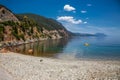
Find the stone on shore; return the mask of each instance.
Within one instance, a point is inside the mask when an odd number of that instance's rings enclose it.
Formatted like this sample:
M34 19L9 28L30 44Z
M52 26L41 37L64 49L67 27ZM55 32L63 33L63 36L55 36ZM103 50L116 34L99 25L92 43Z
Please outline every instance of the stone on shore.
M53 59L38 57L28 56L20 54L12 53L11 52L8 54L0 54L0 66L1 66L7 71L8 71L13 78L13 80L120 80L120 61L114 61L110 60L108 61L96 60L98 61L90 60L91 61L85 60L65 60ZM42 63L41 61L42 59Z

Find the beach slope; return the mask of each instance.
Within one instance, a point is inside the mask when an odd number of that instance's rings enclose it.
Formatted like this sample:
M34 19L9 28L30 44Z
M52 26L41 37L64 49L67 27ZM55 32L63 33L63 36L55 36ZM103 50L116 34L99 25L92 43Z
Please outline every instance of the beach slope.
M13 78L12 80L120 80L120 61L115 61L109 60L103 61L105 60L96 60L98 61L93 60L87 61L89 60L64 60L54 59L38 57L28 56L11 52L7 53L0 53L0 69L4 69L5 73L3 74L2 75L6 75L5 76ZM5 80L7 79L4 79L4 76L3 77L3 80ZM0 75L1 77L1 70L0 73Z

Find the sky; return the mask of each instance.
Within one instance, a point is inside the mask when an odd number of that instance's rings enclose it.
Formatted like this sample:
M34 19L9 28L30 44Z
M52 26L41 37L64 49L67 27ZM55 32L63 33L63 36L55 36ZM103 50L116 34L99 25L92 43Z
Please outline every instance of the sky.
M24 13L32 13L44 16L48 18L52 18L62 23L68 30L72 32L85 33L101 33L110 34L114 34L116 35L120 33L120 0L0 0L0 4L4 5L5 6L11 10L12 12L17 14Z

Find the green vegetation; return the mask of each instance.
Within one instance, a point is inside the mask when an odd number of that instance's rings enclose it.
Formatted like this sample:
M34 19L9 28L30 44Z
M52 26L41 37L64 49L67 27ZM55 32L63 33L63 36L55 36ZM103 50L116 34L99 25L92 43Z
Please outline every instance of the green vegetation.
M21 40L20 39L19 35L14 32L11 33L16 37L17 40Z
M29 17L26 15L16 15L21 22L23 27L24 26L26 28L30 27L35 27L35 25L40 32L42 31L42 27L39 27L38 23L33 19ZM33 33L33 31L31 29L31 33ZM32 29L34 28L30 28Z
M0 37L2 37L2 35L4 32L4 27L7 26L12 27L12 33L16 38L18 40L23 39L21 40L25 40L24 33L25 35L25 33L29 33L28 34L30 37L34 32L33 27L37 27L38 29L37 25L38 26L36 22L35 24L35 21L31 19L26 16L25 16L23 17L22 17L20 22L8 21L0 22ZM20 29L24 34L19 34L18 29ZM34 36L34 38L37 37L38 39L38 35L36 36Z
M3 33L4 31L4 25L2 24L0 24L0 33Z
M4 36L3 38L4 27L1 23L0 25L0 41L3 41Z
M13 21L5 21L0 23L1 24L5 26L9 26L7 25L11 26L15 26L15 22Z
M68 32L63 26L63 25L55 20L49 18L45 18L45 17L33 14L22 14L14 15L10 10L3 6L1 4L0 7L1 8L3 7L3 10L0 11L1 14L5 14L7 15L2 15L3 19L1 19L0 26L0 40L4 40L4 39L9 41L10 40L14 39L19 40L26 40L27 38L31 39L29 38L53 38L53 36L56 36L57 39L57 36L55 35L59 35L64 37L65 35L63 31L63 33L59 31L62 30L63 30L67 32ZM7 16L11 19L4 18L4 16ZM13 14L12 16L10 15Z
M42 28L44 28L48 30L54 30L65 29L63 25L55 20L54 20L50 18L46 18L42 16L28 13L26 14L20 14L16 15L20 20L24 20L22 18L23 16L27 16L31 19L32 19L37 23L40 30L42 31Z
M19 35L14 32L11 33L17 38L17 40L23 39L21 40L24 40L25 42L24 34L21 34Z
M20 38L25 41L25 39L24 34L19 35Z
M58 30L63 30L67 33L69 34L67 35L71 35L71 33L67 31L63 25L55 20L50 18L46 18L42 16L34 14L28 13L24 14L19 14L15 15L17 16L19 20L24 21L26 21L28 18L30 22L28 23L31 25L35 25L40 32L43 32L43 29L45 29L49 31L53 30L57 30L60 35L64 37L66 35ZM31 33L33 33L32 27L31 29ZM51 36L49 35L47 36L51 38ZM24 20L25 17L26 20Z

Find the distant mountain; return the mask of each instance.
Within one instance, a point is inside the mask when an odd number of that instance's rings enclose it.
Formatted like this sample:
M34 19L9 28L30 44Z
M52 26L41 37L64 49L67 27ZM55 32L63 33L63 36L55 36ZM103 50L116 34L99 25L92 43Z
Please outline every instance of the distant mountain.
M88 34L90 33L72 33L73 36L97 36L95 37L99 36L97 37L103 37L108 36L106 34L102 33Z
M102 33L97 33L93 35L98 36L102 36L100 37L108 36L106 34Z
M21 14L16 14L12 13L12 11L5 7L6 6L0 5L0 41L10 42L13 41L22 41L37 40L35 39L39 40L52 39L67 38L71 36L106 36L106 35L102 33L90 34L77 33L73 33L69 31L67 31L65 27L60 23L57 21L53 19L44 17L39 15L29 13Z
M24 41L22 40L26 41L35 39L45 40L43 39L55 39L64 38L62 37L66 38L70 36L70 32L67 31L63 25L55 20L50 18L46 18L42 16L34 14L18 14L16 15L11 12L13 11L11 11L7 8L1 5L0 6L0 41L8 41L6 42L13 41Z

